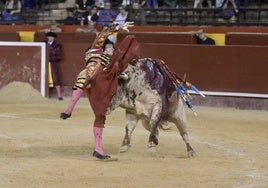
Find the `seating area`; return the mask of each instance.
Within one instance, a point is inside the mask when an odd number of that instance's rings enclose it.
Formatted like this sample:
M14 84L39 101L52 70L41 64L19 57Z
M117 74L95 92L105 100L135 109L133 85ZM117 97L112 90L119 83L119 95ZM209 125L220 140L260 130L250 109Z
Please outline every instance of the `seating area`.
M222 19L221 17L222 9L220 8L178 8L176 9L159 9L156 13L152 12L146 15L147 24L152 25L182 25L186 26L191 25L204 25L219 26L223 25L232 26L268 26L268 8L241 8L239 14L231 19Z
M221 15L223 9L214 7L209 9L206 5L201 8L194 8L193 6L194 0L189 1L181 0L170 1L166 0L167 1L161 1L159 8L155 9L147 9L145 5L144 9L146 13L146 25L165 25L169 26L178 25L186 26L193 25L228 26L268 26L268 0L257 0L259 1L248 0L249 4L245 7L244 5L239 8L239 14L235 16L230 19L223 19ZM0 20L0 25L18 25L22 24L27 25L47 25L56 20L60 24L64 24L63 20L67 17L67 11L70 7L65 4L63 0L59 1L50 1L42 7L28 8L22 9L22 12L18 15L20 20L12 21L8 21ZM117 9L117 6L112 8Z

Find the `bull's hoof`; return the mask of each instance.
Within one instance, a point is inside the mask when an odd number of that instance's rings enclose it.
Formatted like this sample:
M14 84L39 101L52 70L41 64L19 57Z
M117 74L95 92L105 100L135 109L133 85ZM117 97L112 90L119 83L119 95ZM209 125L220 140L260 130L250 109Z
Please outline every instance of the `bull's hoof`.
M188 157L194 157L195 153L193 149L190 145L189 143L186 144L187 148L187 151Z
M148 148L156 147L157 145L153 142L149 142L148 144Z
M127 152L130 147L130 145L122 145L119 150L120 153Z
M194 150L189 150L191 151L187 151L187 154L188 158L194 157L195 155L195 154Z
M149 142L148 147L151 147L149 146L153 147L157 145L158 145L159 141L158 143L158 138L154 135L153 135L149 137ZM154 146L151 146L152 145Z

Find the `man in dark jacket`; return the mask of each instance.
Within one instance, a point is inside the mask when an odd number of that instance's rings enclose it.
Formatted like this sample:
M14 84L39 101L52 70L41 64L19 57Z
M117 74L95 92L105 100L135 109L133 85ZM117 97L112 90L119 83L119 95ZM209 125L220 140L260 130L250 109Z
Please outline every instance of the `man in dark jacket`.
M196 34L197 44L204 45L215 45L215 43L214 39L211 38L207 36L206 35L203 29L201 29L197 31Z
M135 25L145 25L146 23L146 13L143 8L142 8L138 2L139 1L133 1L132 4L131 8L128 13L127 19L125 20L134 22Z
M46 43L48 45L49 49L49 61L51 65L51 70L53 82L56 89L57 93L58 100L63 100L62 94L61 91L61 85L59 73L58 68L58 63L62 58L62 53L61 46L57 41L56 43L55 39L57 36L57 34L53 32L47 32L46 35L47 38Z

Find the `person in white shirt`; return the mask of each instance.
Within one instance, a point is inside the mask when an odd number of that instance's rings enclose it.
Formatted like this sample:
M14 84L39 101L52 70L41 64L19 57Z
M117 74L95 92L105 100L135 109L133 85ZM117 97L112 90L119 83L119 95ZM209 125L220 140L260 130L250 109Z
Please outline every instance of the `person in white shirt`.
M120 6L119 9L119 13L116 18L114 22L112 23L121 25L125 24L128 13L125 8L125 6Z
M11 14L12 15L16 13L20 13L21 11L21 2L18 0L7 0L5 4L5 10Z

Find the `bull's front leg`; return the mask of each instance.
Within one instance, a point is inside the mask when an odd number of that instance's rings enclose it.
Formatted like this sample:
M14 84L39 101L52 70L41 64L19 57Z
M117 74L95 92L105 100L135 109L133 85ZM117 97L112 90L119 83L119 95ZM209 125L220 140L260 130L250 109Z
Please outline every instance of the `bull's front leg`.
M126 123L125 132L125 136L119 151L121 152L119 153L124 152L125 152L129 149L130 145L131 139L132 134L137 125L138 117L137 119L136 115L126 110Z

